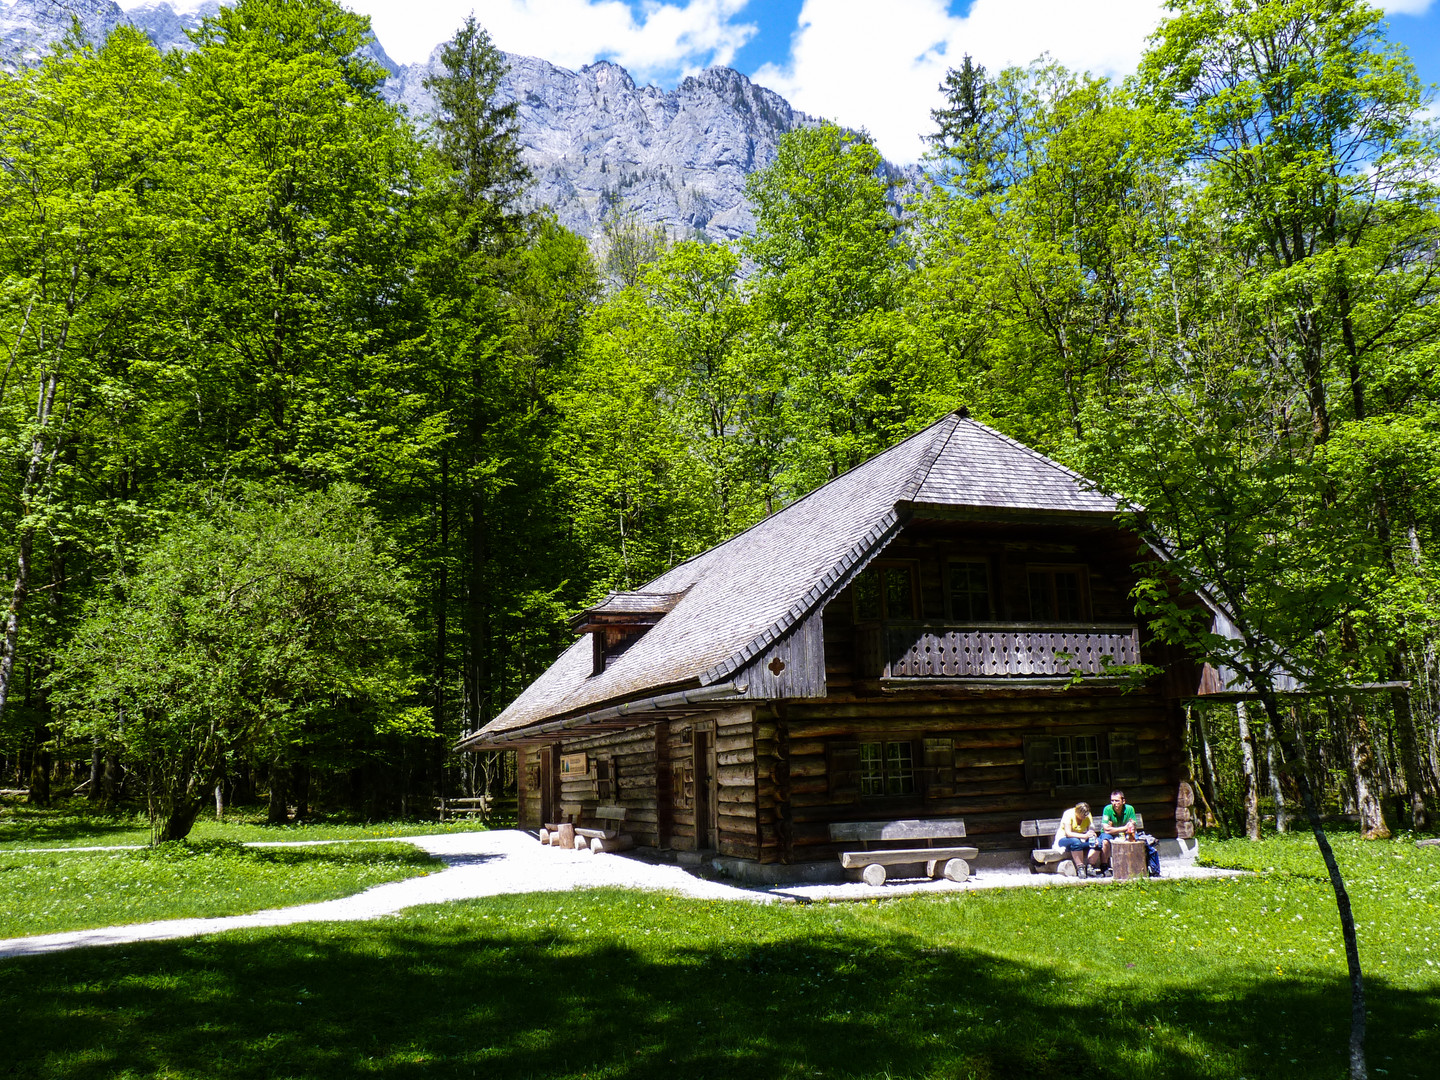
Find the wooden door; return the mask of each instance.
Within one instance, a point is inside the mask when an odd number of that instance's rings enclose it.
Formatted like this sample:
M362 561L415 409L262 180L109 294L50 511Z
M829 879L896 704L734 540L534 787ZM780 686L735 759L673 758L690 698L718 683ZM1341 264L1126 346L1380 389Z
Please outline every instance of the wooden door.
M558 746L552 744L539 748L539 784L541 825L556 823L559 809L558 788L559 776L558 759L559 751Z
M714 736L713 729L696 727L693 737L693 771L694 781L696 846L697 850L718 850L718 799Z

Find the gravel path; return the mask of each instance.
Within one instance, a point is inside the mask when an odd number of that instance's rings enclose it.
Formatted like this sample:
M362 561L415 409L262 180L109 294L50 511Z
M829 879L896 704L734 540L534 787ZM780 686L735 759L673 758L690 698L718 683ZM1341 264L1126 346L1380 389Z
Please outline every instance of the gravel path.
M352 897L227 917L179 919L0 940L0 958L53 952L71 948L199 936L242 928L281 926L307 922L370 920L414 906L513 893L557 891L612 886L668 891L700 899L773 900L765 894L696 878L678 866L649 864L616 855L592 854L542 847L533 837L519 831L493 831L394 838L385 842L408 842L444 860L446 869L423 876L376 886ZM302 840L265 846L306 846Z
M505 894L560 891L608 886L663 891L694 898L758 902L880 899L906 895L964 892L1007 887L1032 887L1039 884L1089 888L1104 882L1033 876L1025 870L983 869L966 883L902 880L876 888L859 883L784 886L769 889L740 887L697 877L677 865L651 863L620 855L586 853L542 846L526 832L492 831L389 838L381 842L409 842L445 861L445 869L425 876L379 885L353 896L329 901L226 917L180 919L0 940L0 958L48 953L73 948L201 936L241 928L281 926L309 922L370 920L415 906ZM1235 876L1240 872L1181 866L1166 871L1176 878ZM306 846L337 841L261 842L255 846ZM95 850L69 847L63 851Z

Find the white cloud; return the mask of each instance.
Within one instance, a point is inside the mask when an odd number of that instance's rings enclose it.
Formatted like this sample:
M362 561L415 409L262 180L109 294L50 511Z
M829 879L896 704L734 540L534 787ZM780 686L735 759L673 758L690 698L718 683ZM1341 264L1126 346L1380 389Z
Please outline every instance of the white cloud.
M410 0L341 0L357 12L370 15L376 35L391 57L402 63L424 61L439 42L449 39L472 10L499 49L539 57L561 66L575 68L604 56L628 68L640 80L691 72L713 64L729 64L737 51L755 32L755 26L732 21L746 0L686 0L682 2L645 2L637 19L630 4L617 0Z
M1425 14L1432 5L1433 0L1389 0L1379 5L1388 15L1400 14L1417 16Z
M756 73L755 80L779 92L799 108L853 126L866 127L888 159L914 162L923 151L922 134L933 128L928 112L943 101L938 88L946 70L968 53L992 72L1010 65L1025 64L1046 52L1068 67L1104 75L1125 75L1135 68L1148 36L1163 16L1162 0L974 0L967 16L952 16L944 0L805 0L787 67L768 65Z

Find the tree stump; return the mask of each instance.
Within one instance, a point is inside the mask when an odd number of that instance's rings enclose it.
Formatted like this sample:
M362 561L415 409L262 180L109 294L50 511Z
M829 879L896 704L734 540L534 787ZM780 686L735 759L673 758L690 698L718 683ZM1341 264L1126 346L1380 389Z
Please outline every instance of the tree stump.
M573 849L575 844L575 836L574 825L571 823L561 823L557 831L555 843L562 849Z
M1144 878L1147 872L1146 843L1139 841L1114 840L1111 844L1111 864L1114 880L1118 882L1134 878Z
M550 831L542 827L539 831L539 842L543 845L550 845L552 837Z
M946 861L942 872L945 879L956 882L965 882L970 875L970 866L966 859L955 858Z
M884 884L887 876L885 867L877 863L873 863L863 867L862 876L865 883L872 886L879 886Z

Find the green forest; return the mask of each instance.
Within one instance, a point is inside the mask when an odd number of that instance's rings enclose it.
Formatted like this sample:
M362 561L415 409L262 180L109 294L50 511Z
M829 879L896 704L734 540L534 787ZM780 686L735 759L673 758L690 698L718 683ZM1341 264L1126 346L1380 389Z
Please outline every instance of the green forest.
M1118 84L1046 62L991 73L967 58L947 75L921 183L901 189L866 134L825 122L792 131L748 186L757 228L729 247L646 226L618 195L593 243L530 204L514 106L499 98L503 59L472 18L442 50L432 116L410 117L380 96L385 71L359 54L370 25L328 0L242 0L205 19L190 52L162 55L126 26L95 47L75 32L49 58L0 79L0 576L6 612L0 661L0 783L41 804L72 796L149 806L159 839L183 838L202 809L269 800L270 817L429 815L436 796L500 791L508 770L499 755L454 755L453 741L493 717L571 641L568 619L610 590L636 588L959 407L1119 495L1156 556L1135 597L1152 637L1182 643L1264 689L1257 703L1192 709L1191 750L1200 803L1217 829L1258 834L1263 808L1282 826L1300 775L1369 835L1424 827L1440 807L1440 138L1431 97L1375 9L1353 0L1174 0L1134 76ZM1234 616L1224 636L1172 597L1204 588Z

